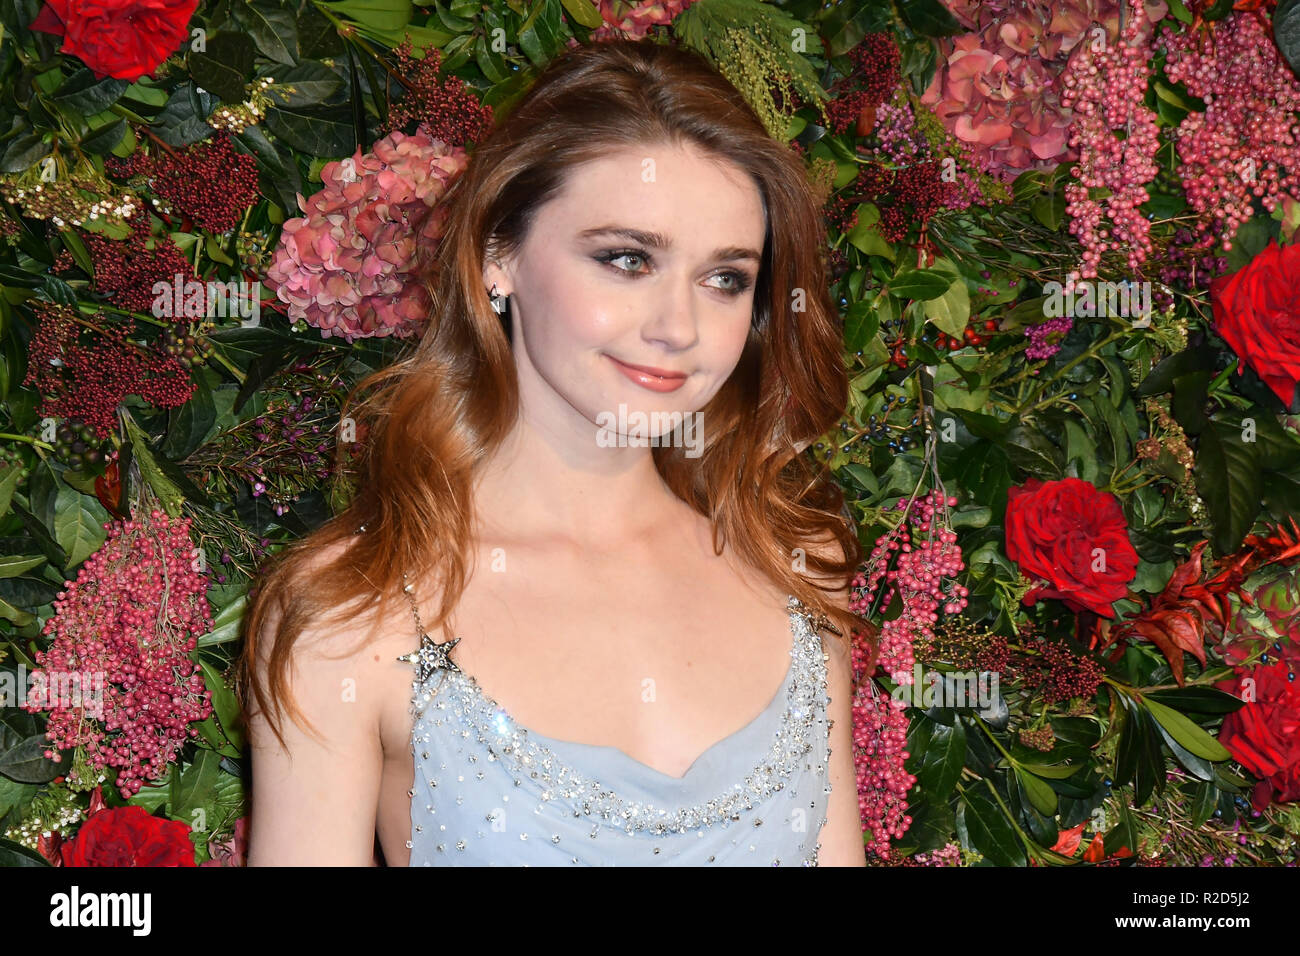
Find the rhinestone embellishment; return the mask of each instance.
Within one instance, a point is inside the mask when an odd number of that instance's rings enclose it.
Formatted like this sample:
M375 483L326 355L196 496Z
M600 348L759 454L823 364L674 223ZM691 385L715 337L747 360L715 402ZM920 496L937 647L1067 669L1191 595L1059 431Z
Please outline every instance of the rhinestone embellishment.
M819 690L825 683L825 658L809 612L793 595L787 603L794 642L790 652L794 658L780 725L767 750L744 780L713 798L690 807L664 808L626 798L574 769L551 750L530 737L527 730L502 719L505 711L481 691L474 679L455 666L446 655L459 637L437 645L420 627L421 648L418 652L398 658L418 666L412 686L412 711L420 718L433 699L443 693L450 710L469 727L459 734L467 739L472 733L488 752L488 760L499 759L508 770L536 781L543 787L542 800L570 800L574 817L581 813L611 821L629 834L644 830L654 834L680 833L741 818L741 813L786 786L787 780L803 766L815 740L814 726L820 721ZM818 845L803 865L816 865ZM824 760L814 759L818 773L825 773ZM422 732L422 721L417 720L415 734Z
M503 727L500 707L484 695L474 680L449 661L450 667L440 665L456 639L438 645L427 635L421 635L421 651L399 659L420 664L412 685L412 706L419 715L443 688L452 701L452 711L477 731L477 740L507 765L542 784L550 795L577 802L583 813L620 821L625 831L648 830L657 834L690 830L741 817L739 813L785 786L785 780L796 771L813 745L811 732L818 717L816 702L822 649L801 602L791 595L788 604L794 636L794 666L780 727L766 753L742 783L704 803L677 809L656 808L653 804L627 800L595 780L587 778L529 736L525 727ZM444 678L430 690L430 678L439 671Z

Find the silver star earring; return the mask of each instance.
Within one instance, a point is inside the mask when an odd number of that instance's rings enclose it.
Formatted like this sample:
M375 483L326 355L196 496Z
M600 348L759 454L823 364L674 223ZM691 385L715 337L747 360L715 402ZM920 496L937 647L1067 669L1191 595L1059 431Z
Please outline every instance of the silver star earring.
M502 295L498 293L496 284L494 283L490 292L490 296L491 306L495 312L502 315L505 311L509 295Z

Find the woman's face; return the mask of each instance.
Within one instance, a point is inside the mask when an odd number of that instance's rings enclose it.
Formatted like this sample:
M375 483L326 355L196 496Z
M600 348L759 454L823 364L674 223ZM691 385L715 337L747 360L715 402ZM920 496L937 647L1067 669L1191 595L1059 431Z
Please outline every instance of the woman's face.
M540 208L515 259L485 267L486 288L511 295L513 334L522 400L531 418L548 405L561 415L576 413L595 425L605 425L625 406L627 412L696 412L716 394L737 365L750 327L766 222L758 187L741 169L712 160L696 148L662 145L624 149L571 170L563 190Z

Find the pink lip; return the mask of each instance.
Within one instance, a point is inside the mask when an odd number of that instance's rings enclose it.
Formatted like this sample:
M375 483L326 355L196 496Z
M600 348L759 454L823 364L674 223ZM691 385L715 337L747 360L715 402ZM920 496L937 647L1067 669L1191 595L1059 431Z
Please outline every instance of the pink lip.
M653 367L633 365L619 361L608 355L621 372L633 382L653 391L662 392L671 392L681 387L688 377L686 373L676 372Z

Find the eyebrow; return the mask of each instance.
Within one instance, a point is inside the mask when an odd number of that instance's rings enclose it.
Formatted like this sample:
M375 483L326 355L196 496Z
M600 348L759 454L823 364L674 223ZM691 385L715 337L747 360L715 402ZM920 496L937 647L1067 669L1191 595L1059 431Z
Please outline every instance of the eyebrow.
M579 240L604 235L618 236L653 248L666 249L671 248L671 242L660 233L610 225L583 230L578 235ZM752 260L756 263L761 263L761 254L752 248L735 246L716 249L711 258L723 261Z

